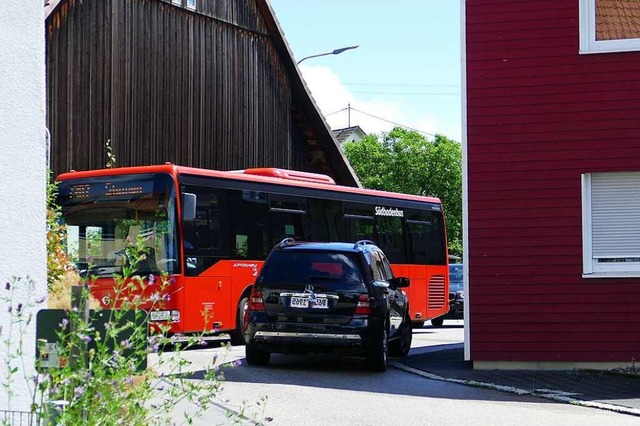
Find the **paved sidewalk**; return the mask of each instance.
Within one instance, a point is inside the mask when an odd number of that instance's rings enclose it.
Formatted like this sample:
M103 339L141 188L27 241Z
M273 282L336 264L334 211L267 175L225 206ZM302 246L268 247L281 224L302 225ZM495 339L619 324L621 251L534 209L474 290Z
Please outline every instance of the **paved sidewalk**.
M444 345L440 347L433 347L395 363L396 367L428 378L469 385L485 387L513 393L534 395L557 401L598 408L640 416L640 377L592 370L547 371L529 370L473 370L469 362L464 362L463 345Z

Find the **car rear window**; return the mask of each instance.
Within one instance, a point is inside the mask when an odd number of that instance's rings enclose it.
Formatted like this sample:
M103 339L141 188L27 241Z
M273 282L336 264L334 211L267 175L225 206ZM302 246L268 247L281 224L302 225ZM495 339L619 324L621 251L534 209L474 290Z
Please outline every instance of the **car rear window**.
M265 263L257 280L257 284L287 284L287 287L296 286L303 288L308 284L318 285L327 290L361 290L364 285L362 274L354 255L339 253L278 251L271 254Z

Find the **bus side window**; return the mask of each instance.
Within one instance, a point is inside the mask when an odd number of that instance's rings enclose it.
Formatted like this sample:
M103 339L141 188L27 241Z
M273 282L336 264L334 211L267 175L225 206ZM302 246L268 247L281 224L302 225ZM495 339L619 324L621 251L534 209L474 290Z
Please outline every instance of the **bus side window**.
M310 235L309 240L314 241L339 241L343 238L342 229L342 203L338 201L322 199L308 198L309 214L309 221Z
M407 212L407 218L405 222L405 227L406 239L408 243L408 258L410 262L425 264L434 264L441 265L446 264L446 256L443 221L441 212L431 211L422 211L414 210Z
M230 240L233 246L232 255L235 258L258 260L263 260L266 256L271 248L267 243L265 222L268 214L267 194L261 191L243 190L230 190L227 190L227 198L229 217Z
M376 241L375 222L373 214L373 206L353 203L344 203L343 218L344 230L343 234L345 235L346 241L350 241L354 242L365 239Z
M269 215L268 222L271 240L270 246L274 246L288 236L298 241L304 241L309 239L307 223L307 203L305 198L280 194L269 194Z
M386 255L391 263L406 263L407 259L403 233L403 221L401 217L393 217L377 216L376 218L378 235L377 240L378 245Z

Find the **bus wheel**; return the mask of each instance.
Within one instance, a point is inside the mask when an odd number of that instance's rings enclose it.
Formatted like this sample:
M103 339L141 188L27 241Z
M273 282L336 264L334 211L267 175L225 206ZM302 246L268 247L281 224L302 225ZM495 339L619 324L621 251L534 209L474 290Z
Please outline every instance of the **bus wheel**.
M433 327L441 327L443 324L444 319L441 317L439 318L435 318L431 319L431 323Z
M425 323L425 321L413 321L411 324L413 329L419 329L423 327Z
M231 333L231 344L238 346L245 345L246 343L243 331L243 327L245 312L248 306L248 297L244 296L238 304L236 314L236 327Z

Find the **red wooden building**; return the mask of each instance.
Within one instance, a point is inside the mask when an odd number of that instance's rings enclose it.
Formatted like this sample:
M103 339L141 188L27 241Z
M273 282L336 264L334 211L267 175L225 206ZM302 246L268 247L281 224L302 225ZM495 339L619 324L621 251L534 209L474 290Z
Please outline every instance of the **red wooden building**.
M477 368L548 368L587 367L608 368L640 361L640 2L629 0L462 0L463 10L464 116L465 248L467 312L465 357Z

